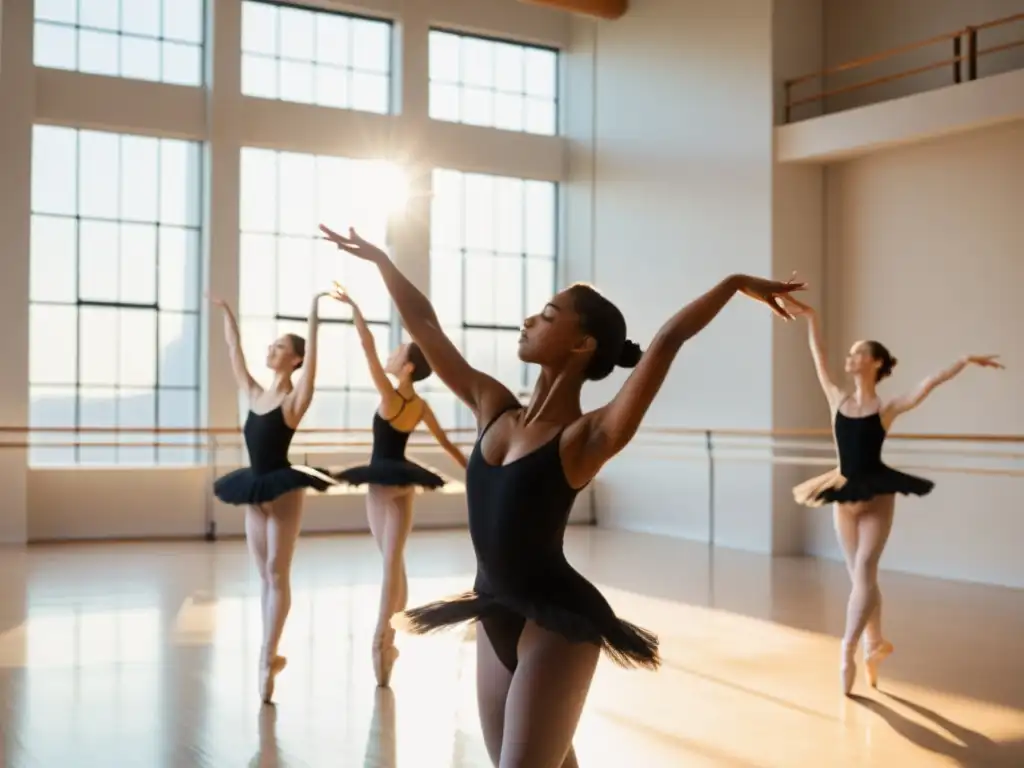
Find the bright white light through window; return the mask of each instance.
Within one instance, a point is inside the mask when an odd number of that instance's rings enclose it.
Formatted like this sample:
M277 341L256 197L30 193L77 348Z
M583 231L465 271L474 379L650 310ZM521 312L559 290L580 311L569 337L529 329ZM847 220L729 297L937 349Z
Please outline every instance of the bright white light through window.
M203 85L204 0L35 0L34 62L38 66L93 74L194 86Z
M30 427L113 428L113 432L78 435L81 443L156 442L153 433L118 432L121 428L148 429L155 427L194 428L198 424L201 152L198 143L37 125L33 132L32 221L30 276ZM194 463L198 454L194 448L135 446L112 447L84 444L77 448L35 447L29 456L32 465ZM75 433L34 435L34 441L71 442ZM159 440L195 443L195 435L163 435Z
M317 11L282 4L244 0L242 7L242 93L248 96L385 114L390 112L390 87L392 26L390 22L353 16L335 12Z
M430 117L434 119L552 136L557 133L557 74L558 54L555 50L458 34L444 31L431 30L429 40Z

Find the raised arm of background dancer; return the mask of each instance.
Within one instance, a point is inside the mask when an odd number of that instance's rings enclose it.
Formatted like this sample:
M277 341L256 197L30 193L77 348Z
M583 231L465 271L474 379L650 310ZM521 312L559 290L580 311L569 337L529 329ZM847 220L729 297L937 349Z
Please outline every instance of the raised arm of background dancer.
M435 415L429 405L423 400L423 409L422 418L423 422L442 448L465 470L468 462L465 456L459 448L453 444L437 420Z
M227 344L233 373L238 389L244 391L250 400L255 399L262 392L262 388L249 373L242 349L239 329L233 312L224 300L208 294L207 297L212 304L221 308L223 312L223 323L225 339Z
M342 250L369 261L377 266L407 330L420 347L433 370L449 389L472 410L477 420L486 423L503 410L519 403L512 392L493 378L471 367L444 332L430 302L395 266L390 259L381 249L366 241L350 227L348 236L344 236L321 224L325 238Z
M679 311L664 324L617 395L605 406L589 415L585 466L581 467L583 477L596 475L602 464L624 448L636 432L644 416L665 379L672 363L684 343L705 328L733 297L739 292L765 303L783 318L791 319L778 300L778 296L806 287L803 283L771 281L742 275L735 275L727 278Z
M366 358L371 378L380 395L386 411L390 412L400 406L400 398L380 362L376 346L375 338L370 330L360 309L353 299L341 285L335 283L332 298L349 305L352 311L353 322Z
M790 296L785 296L783 302L793 316L803 316L807 319L808 327L808 341L817 376L821 387L828 401L830 408L834 410L840 405L843 395L841 388L832 379L828 370L828 358L818 315L816 311L811 307Z
M319 320L318 307L320 298L330 295L326 292L318 292L312 299L308 320L305 355L298 380L291 395L284 403L288 423L297 425L308 409L312 401L314 392L318 358L318 340Z
M924 401L936 387L950 380L962 372L967 366L972 364L990 368L1003 369L1004 367L997 359L999 355L986 355L982 356L965 356L948 367L926 378L911 392L894 399L884 406L882 417L886 427L899 415L914 409Z

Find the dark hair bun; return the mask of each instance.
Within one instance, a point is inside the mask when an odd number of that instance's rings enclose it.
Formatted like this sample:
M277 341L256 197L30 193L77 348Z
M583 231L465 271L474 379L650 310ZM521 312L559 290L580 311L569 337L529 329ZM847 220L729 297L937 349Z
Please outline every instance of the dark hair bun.
M898 363L898 359L894 357L892 357L890 365L890 369L895 368Z
M623 344L617 363L618 367L633 368L638 364L642 356L642 348L636 343L628 339Z

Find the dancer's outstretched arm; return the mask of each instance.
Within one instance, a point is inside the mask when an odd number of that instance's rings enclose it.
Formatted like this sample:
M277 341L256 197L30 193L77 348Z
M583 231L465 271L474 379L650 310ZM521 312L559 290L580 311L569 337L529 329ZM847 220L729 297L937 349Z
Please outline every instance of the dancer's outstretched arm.
M464 469L467 467L467 460L465 456L459 448L453 444L437 420L435 415L429 405L423 400L423 411L422 418L423 422L442 448Z
M318 335L319 323L318 306L320 298L330 295L326 292L319 292L313 296L308 319L305 355L299 379L296 383L293 392L285 401L283 405L287 417L286 422L290 424L298 424L310 406L314 394L318 357Z
M818 380L832 410L836 410L841 403L844 396L842 390L832 379L828 370L828 358L818 315L814 308L797 300L791 296L783 297L783 303L793 316L802 316L807 319L808 327L808 341Z
M735 275L727 278L709 291L680 310L659 331L622 388L609 404L585 416L587 423L587 444L577 477L582 480L592 478L603 464L624 448L636 432L642 419L660 388L681 346L708 325L738 291L767 305L786 320L791 317L779 303L778 296L806 288L804 283L774 281L743 275Z
M248 370L241 344L239 328L232 310L224 300L213 295L207 294L208 300L214 305L221 308L223 312L223 322L225 338L228 348L233 372L237 387L246 394L250 401L256 399L263 391L261 386L257 383Z
M472 410L477 419L486 423L501 411L519 402L510 390L493 378L470 366L444 332L430 302L395 266L390 259L381 249L366 241L350 228L348 236L344 236L321 224L325 238L340 249L371 262L377 266L407 330L420 347L434 371L449 389Z
M349 305L352 311L354 325L366 358L371 378L380 395L384 413L395 413L401 406L401 399L383 367L378 356L375 339L359 307L343 287L336 283L331 296L336 300Z
M982 367L1001 369L1005 368L998 360L998 355L975 355L963 357L950 366L925 379L911 392L895 398L887 403L882 410L883 423L888 428L897 416L912 410L921 404L931 393L938 386L950 380L959 374L968 366L973 364Z

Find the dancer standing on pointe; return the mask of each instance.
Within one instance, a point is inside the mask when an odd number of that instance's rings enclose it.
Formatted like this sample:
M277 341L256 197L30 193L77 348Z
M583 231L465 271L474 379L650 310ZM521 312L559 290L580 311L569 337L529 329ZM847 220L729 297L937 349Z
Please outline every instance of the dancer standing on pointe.
M617 617L599 591L568 564L563 552L563 535L574 499L607 461L629 444L683 343L704 328L738 291L767 304L787 318L776 297L804 286L744 276L731 276L677 313L661 328L645 354L627 336L623 314L594 288L579 283L555 295L538 314L525 319L518 347L519 359L542 366L530 404L524 408L509 389L470 366L443 332L431 303L407 280L383 252L350 230L347 238L322 226L323 233L340 248L377 265L406 327L444 383L474 412L480 429L466 476L470 532L479 565L473 590L459 597L409 610L402 616L418 634L469 621L481 621L484 630L476 633L478 703L485 742L492 761L503 768L568 768L577 764L571 743L602 648L619 664L655 668L660 663L656 636ZM617 365L636 369L612 401L598 410L582 413L580 395L584 381L604 379Z
M318 301L329 293L322 292L314 295L308 322L308 342L296 334L287 334L274 341L267 350L266 364L273 372L273 382L264 390L250 374L242 351L238 326L232 311L223 300L211 296L211 302L224 310L224 330L236 383L249 402L248 415L243 429L250 465L222 476L214 483L214 493L222 502L245 507L245 528L247 544L260 576L263 641L259 665L259 686L261 698L266 704L271 701L276 675L285 667L286 659L277 653L291 601L290 578L291 565L299 534L304 495L307 487L322 491L336 482L321 470L289 464L289 446L296 430L312 401L317 362ZM292 374L301 367L306 371L293 386Z
M371 532L384 559L379 615L372 648L375 675L379 686L388 687L393 665L398 655L394 642L395 631L390 624L391 617L405 609L408 596L408 585L404 561L404 548L413 523L413 503L417 487L436 489L446 484L443 478L406 458L405 453L410 434L422 421L445 451L462 467L466 467L466 457L448 438L428 404L416 394L414 384L429 377L432 371L418 344L412 343L399 345L383 367L378 357L374 338L358 306L344 289L336 283L333 298L351 307L354 321L374 384L381 396L381 401L372 419L373 445L370 464L346 469L334 476L339 480L354 485L368 484L367 515ZM389 375L397 380L397 387L389 380Z
M876 391L877 384L890 375L898 360L879 341L859 341L852 346L845 360L845 372L853 377L853 393L844 392L831 378L827 369L827 356L816 311L789 296L784 301L791 314L807 317L809 328L809 343L817 374L831 411L840 467L808 480L792 489L797 502L812 507L834 503L834 524L852 582L840 661L840 683L845 694L849 694L856 678L856 648L863 635L863 659L870 686L877 687L880 664L893 652L894 646L883 637L881 622L882 598L878 583L878 566L893 523L895 494L928 495L934 486L932 481L904 473L885 465L881 457L883 442L896 417L917 407L939 385L953 378L970 365L1002 369L995 356L967 356L935 375L928 377L911 393L883 402Z

